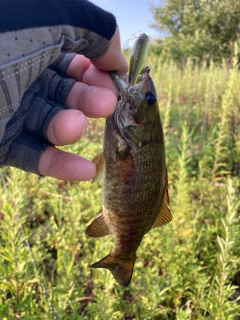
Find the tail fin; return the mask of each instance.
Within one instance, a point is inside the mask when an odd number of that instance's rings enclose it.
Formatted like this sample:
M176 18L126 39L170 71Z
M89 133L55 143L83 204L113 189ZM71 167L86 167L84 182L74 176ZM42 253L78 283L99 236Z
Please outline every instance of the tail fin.
M92 265L93 268L104 268L109 269L116 280L122 287L127 287L131 281L134 265L136 258L136 257L131 258L133 259L124 259L112 256L111 253L110 254Z

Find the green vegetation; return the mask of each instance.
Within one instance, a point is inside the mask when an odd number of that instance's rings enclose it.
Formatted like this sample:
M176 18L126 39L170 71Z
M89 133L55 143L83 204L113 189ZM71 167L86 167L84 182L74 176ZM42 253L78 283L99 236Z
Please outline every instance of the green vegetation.
M192 0L164 0L164 5L159 5L151 6L155 22L151 25L160 31L164 31L168 34L163 38L158 40L157 50L166 57L170 57L176 61L183 62L190 58L195 62L208 61L217 61L221 63L222 59L232 58L234 44L239 37L240 31L239 25L240 21L239 15L240 11L240 4L239 0L233 0L229 1L223 0L214 1ZM149 0L150 5L153 2Z
M92 319L96 320L115 319L161 320L166 319L206 319L215 320L236 319L240 314L240 303L235 301L240 295L240 237L239 233L240 221L239 197L240 193L240 74L235 63L233 68L215 65L196 67L190 61L180 70L174 62L163 63L159 57L151 56L148 63L152 68L151 74L158 90L159 102L165 133L169 181L169 190L173 220L170 224L153 230L145 237L138 251L138 257L130 287L123 291L106 269L91 270L90 265L108 253L114 244L111 235L101 239L88 239L83 231L101 207L101 185L88 182L75 183L42 178L11 168L1 171L0 226L0 319L55 319L48 302L51 301L58 319ZM85 139L68 149L91 158L101 149L104 120L90 122ZM45 294L27 246L26 238L30 244L41 276L44 280L49 298Z

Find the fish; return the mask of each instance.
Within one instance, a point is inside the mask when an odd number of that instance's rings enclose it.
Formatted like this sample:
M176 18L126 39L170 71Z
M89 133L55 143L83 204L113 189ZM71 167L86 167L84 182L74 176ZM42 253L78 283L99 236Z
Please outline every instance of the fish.
M169 206L168 182L163 130L160 117L156 88L150 76L150 68L147 66L142 68L134 79L126 75L115 72L110 74L119 91L119 99L114 113L106 118L104 137L103 151L99 152L92 160L96 167L96 174L92 182L103 180L102 207L97 216L85 230L86 235L93 238L114 235L114 246L110 253L99 261L93 264L92 268L108 268L117 282L124 288L130 284L136 259L136 253L144 237L151 229L165 225L173 219Z

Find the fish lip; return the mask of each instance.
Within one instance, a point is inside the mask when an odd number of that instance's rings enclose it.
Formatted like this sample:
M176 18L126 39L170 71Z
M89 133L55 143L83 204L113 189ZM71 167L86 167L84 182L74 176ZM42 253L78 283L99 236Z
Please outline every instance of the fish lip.
M121 100L122 93L127 89L129 85L128 82L128 77L127 73L111 72L109 72L111 78L114 84L117 89L118 93L118 100Z

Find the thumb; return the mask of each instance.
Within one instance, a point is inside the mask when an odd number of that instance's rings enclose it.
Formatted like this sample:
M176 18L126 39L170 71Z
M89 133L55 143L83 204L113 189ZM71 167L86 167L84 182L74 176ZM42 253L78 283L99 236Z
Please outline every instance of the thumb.
M117 26L115 33L112 38L111 38L109 47L107 51L101 57L97 58L90 59L93 65L100 70L109 71L118 71L122 73L126 73L128 70L128 65L126 60L121 51L120 39L120 35L118 27Z

